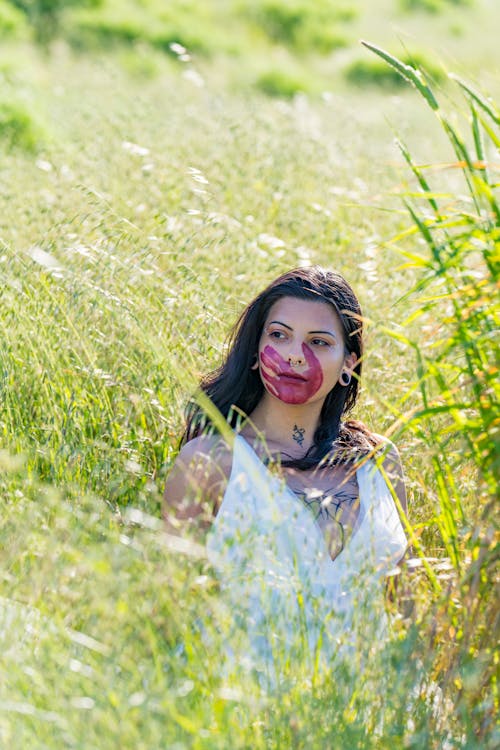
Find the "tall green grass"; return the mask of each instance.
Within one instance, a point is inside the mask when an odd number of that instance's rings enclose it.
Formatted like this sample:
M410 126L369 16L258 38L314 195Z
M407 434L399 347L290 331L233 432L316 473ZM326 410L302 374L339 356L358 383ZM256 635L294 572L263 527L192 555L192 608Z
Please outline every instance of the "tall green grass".
M495 574L498 557L498 479L500 467L500 384L498 365L500 254L500 204L498 198L499 179L500 111L494 102L460 79L452 76L465 98L467 109L464 117L470 136L462 135L455 120L443 110L421 71L409 67L373 45L365 44L415 86L436 116L448 139L454 159L447 166L461 171L463 193L442 195L433 184L432 165L420 166L403 143L397 144L415 180L415 187L404 199L413 225L394 239L408 264L419 269L419 281L406 296L413 308L406 322L420 326L420 336L402 339L415 352L418 403L401 416L399 432L412 431L429 450L434 481L434 523L439 532L440 546L450 564L446 575L429 575L438 595L431 610L437 626L432 628L433 671L459 717L475 717L477 724L468 741L481 743L484 736L490 738L498 705L495 647L491 635L499 630L498 585ZM464 496L463 480L475 487L471 497ZM410 250L408 241L421 247Z

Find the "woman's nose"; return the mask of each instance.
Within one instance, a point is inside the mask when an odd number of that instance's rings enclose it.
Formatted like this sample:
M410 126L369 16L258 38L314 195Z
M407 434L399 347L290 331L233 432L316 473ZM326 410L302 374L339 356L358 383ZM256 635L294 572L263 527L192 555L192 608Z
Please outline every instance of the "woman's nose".
M294 367L295 366L302 366L305 362L305 358L303 352L294 350L289 352L287 359L290 366Z

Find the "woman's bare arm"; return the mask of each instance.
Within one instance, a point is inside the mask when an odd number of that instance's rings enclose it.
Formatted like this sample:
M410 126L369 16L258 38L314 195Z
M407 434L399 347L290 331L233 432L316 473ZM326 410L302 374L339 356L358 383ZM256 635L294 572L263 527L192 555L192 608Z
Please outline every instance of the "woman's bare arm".
M169 531L173 533L182 533L187 528L206 529L217 510L227 482L228 473L227 468L228 449L218 438L205 436L195 439L183 446L167 478L164 494L163 514Z
M406 489L403 470L398 450L391 442L390 447L385 456L382 464L386 479L394 491L405 514L407 514L407 504Z
M398 499L405 516L407 513L407 500L404 473L398 450L394 444L387 438L378 434L373 435L379 442L375 449L383 454L383 459L380 467L383 475L390 489L393 490Z

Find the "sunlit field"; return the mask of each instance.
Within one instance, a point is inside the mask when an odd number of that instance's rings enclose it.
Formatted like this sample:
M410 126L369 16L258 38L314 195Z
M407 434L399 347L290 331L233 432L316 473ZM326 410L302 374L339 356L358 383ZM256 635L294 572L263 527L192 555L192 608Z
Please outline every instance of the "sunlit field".
M220 2L171 3L170 15L155 2L75 4L44 24L26 12L27 3L0 3L0 153L0 335L1 637L0 745L7 748L170 748L380 748L492 748L499 746L496 638L498 631L498 474L499 470L498 285L500 234L500 137L498 33L500 10L495 2L366 2L335 4L338 21L328 27L332 3L290 2L286 19L280 2ZM396 592L387 602L394 628L388 643L373 649L367 621L366 651L358 662L317 669L304 648L268 685L223 657L234 623L199 539L169 537L161 519L161 499L166 475L177 453L185 403L203 373L218 366L230 328L247 301L285 269L316 263L338 270L353 284L365 314L367 348L357 417L398 444L408 481L410 557L394 573ZM423 70L423 77L359 43L360 37Z

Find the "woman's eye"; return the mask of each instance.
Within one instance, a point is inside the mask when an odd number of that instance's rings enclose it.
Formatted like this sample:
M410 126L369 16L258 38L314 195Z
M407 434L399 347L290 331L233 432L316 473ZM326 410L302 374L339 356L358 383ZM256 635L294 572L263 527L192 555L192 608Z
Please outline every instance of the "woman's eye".
M285 334L281 331L273 331L269 333L269 335L271 338L280 339L285 338Z
M310 342L314 345L317 346L329 346L329 342L326 341L322 339L314 339Z

